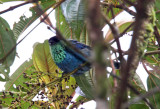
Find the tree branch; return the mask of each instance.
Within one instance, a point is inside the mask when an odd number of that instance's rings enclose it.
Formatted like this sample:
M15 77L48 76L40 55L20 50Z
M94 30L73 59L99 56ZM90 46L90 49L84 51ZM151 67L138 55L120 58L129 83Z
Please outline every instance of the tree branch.
M137 96L138 94L138 98L141 94L138 90L133 87L135 86L133 86L129 83L127 83L127 87L130 88L131 92L132 90ZM149 105L151 109L153 109L155 108L151 105L153 104L150 104L146 98L147 97L144 97L140 99L146 102L147 105L148 103L148 107ZM109 74L112 76L112 77L117 79L118 80L123 80L121 78L116 75L112 73ZM127 106L126 107L127 109ZM128 105L128 107L129 107L129 106ZM123 109L123 108L122 107L122 109Z
M160 48L160 36L157 26L155 26L154 29L154 33L156 38Z
M130 14L134 16L136 15L136 13L128 8L128 7L122 4L118 5L105 3L106 2L101 2L101 5L109 7L112 7L122 9L129 13Z
M129 107L130 105L138 102L144 99L145 98L146 98L153 95L154 94L160 92L160 86L158 86L148 91L147 93L143 94L140 95L131 100L123 105L122 107L125 108ZM150 108L153 109L155 108Z
M127 63L125 66L126 67L121 68L120 72L121 72L122 81L120 83L119 92L117 93L116 104L116 109L122 109L122 104L126 102L127 102L127 96L126 98L127 90L127 84L129 80L130 77L134 75L135 71L137 68L139 62L143 54L147 42L145 42L149 37L146 32L146 25L151 24L150 19L149 20L151 14L151 10L153 6L154 0L138 0L138 3L136 7L137 12L134 26L132 42L131 41L130 51L132 51L133 52L129 52ZM152 34L151 32L150 35Z
M11 11L17 8L30 3L34 3L38 1L39 0L29 0L25 2L14 6L12 6L7 9L0 12L0 14L2 14L6 12Z
M160 50L154 50L156 51L151 51L147 52L144 54L145 56L149 55L160 54Z
M116 42L119 54L120 59L121 61L123 57L121 48L119 40L120 35L117 27L111 24L108 18L103 15L103 17L104 21L108 24L111 30Z
M106 109L108 106L106 101L107 93L107 88L108 84L106 76L106 58L104 54L104 52L107 52L106 45L104 41L104 40L101 29L101 24L100 26L101 19L100 4L100 0L86 0L88 1L87 4L88 7L87 12L88 10L87 17L87 27L89 35L90 40L93 47L94 52L95 56L94 55L94 60L93 64L95 68L96 86L95 93L96 91L95 96L97 104L97 109Z

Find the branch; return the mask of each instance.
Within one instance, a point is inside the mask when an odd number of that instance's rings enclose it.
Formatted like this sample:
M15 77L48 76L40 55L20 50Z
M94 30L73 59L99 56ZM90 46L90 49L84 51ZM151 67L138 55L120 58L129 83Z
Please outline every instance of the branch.
M137 96L138 94L138 98L139 97L141 93L135 88L134 89L134 85L133 87L130 83L127 83L127 87L131 89L131 91L133 91ZM148 107L149 105L151 109L153 109L155 108L151 105L153 104L150 104L148 100L147 101L146 97L142 97L144 98L140 99L146 102L147 105L148 103ZM112 73L110 73L110 75L118 80L122 80L121 81L123 80L118 76ZM128 104L127 106L129 107ZM127 107L126 106L126 108L127 108ZM122 109L123 109L123 108L122 107Z
M95 55L94 58L94 62L93 64L95 68L96 85L95 92L96 90L95 96L97 105L97 109L104 109L108 108L108 106L106 100L108 88L107 89L108 84L106 76L106 58L104 52L107 52L106 46L106 42L105 44L101 29L101 17L102 19L100 8L100 0L87 0L87 12L88 10L87 17L87 28L89 35L90 40L93 47L93 51Z
M124 2L132 6L136 6L137 5L132 2L128 0L123 0Z
M0 14L2 14L6 12L11 11L17 8L30 3L34 3L38 1L39 0L31 0L27 1L23 3L13 6L12 6L7 9L0 12Z
M101 2L101 5L109 7L112 7L122 9L129 13L130 14L134 16L136 15L136 13L128 8L128 7L122 4L120 5L110 4L103 2Z
M128 107L132 104L136 103L144 99L145 98L146 98L153 95L154 94L160 92L160 86L156 87L148 91L147 93L143 94L140 95L131 100L123 105L123 108L127 108ZM152 107L151 109L153 109Z
M134 23L132 23L121 33L120 34L118 38L122 37L132 26L133 28ZM110 44L112 44L116 41L114 39Z
M160 50L154 50L156 51L151 51L147 52L144 54L145 56L149 55L160 54Z
M129 79L134 75L135 71L137 68L139 62L142 56L147 42L144 41L150 37L146 35L150 33L146 33L146 24L151 24L150 19L149 19L151 16L152 15L151 10L153 6L154 0L138 0L138 3L136 7L136 13L137 11L133 32L133 36L130 48L131 53L130 51L129 53L127 63L123 68L122 67L120 73L121 71L122 82L121 80L120 85L119 92L117 93L116 104L116 109L122 109L122 104L125 102L127 102L126 93L127 95L127 84ZM151 32L150 34L152 34Z
M154 29L154 33L156 38L159 45L160 47L160 36L157 26L155 26Z
M119 40L120 35L118 30L117 27L116 27L110 23L109 19L107 17L106 18L104 14L103 17L104 21L108 24L111 30L116 42L119 54L120 59L121 61L123 57L121 48Z

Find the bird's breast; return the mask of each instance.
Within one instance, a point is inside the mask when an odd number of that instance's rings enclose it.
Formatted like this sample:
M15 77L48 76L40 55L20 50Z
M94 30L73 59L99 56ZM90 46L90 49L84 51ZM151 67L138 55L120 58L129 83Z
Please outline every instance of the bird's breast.
M60 53L53 54L53 58L56 63L60 63L64 60L66 56L65 52L58 52Z

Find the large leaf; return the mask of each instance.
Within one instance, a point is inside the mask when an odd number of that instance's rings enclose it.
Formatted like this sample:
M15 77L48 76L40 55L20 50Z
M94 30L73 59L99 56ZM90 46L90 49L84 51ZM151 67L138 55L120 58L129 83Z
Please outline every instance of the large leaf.
M95 88L92 75L91 76L91 71L90 73L89 71L85 73L80 75L74 76L78 85L85 95L86 98L90 99L94 99L94 95L93 90L94 92Z
M128 108L131 109L149 109L149 107L147 105L143 104L133 104Z
M69 25L66 20L63 14L62 15L62 11L60 7L56 8L56 12L55 10L56 15L55 13L56 19L56 26L65 38L72 38L70 39L74 38L72 36L73 33L72 30L69 26Z
M40 71L46 73L53 73L53 75L56 71L56 70L60 71L60 70L56 65L53 60L51 56L49 45L48 40L45 40L44 43L36 43L34 46L33 52L32 56L34 65L37 71Z
M32 56L34 65L37 71L42 72L43 72L43 75L45 75L41 77L42 81L46 83L46 84L50 83L53 79L50 80L49 77L51 75L57 77L58 77L59 74L55 72L59 71L60 73L60 69L57 67L52 58L50 52L48 40L47 40L45 41L43 42L45 43L37 43L35 44Z
M156 87L159 87L160 85L160 78L157 76L151 73L150 72L148 79L147 77L147 82L148 90L152 89ZM159 92L154 94L153 94L149 99L153 106L154 104L155 108L155 109L159 109L160 107L160 101L159 103L160 99L160 93Z
M32 60L24 62L15 72L14 72L10 78L12 79L6 83L5 86L5 90L4 92L0 92L0 99L2 102L2 106L4 107L8 107L13 108L20 107L24 109L26 109L30 107L33 107L35 109L39 109L34 105L31 106L32 98L37 94L39 90L34 90L39 88L39 81L37 81L37 74L33 65L33 61Z
M86 12L85 13L86 9L86 5L85 3L86 1L84 0L66 0L65 2L61 4L61 8L64 16L65 16L65 18L69 25L72 30L74 38L77 38L75 39L79 40L80 35L84 27L84 23Z
M0 18L0 61L1 59L0 64L0 73L4 75L5 77L5 79L1 78L0 79L1 82L3 80L4 81L8 79L9 68L13 63L16 53L16 49L12 50L14 51L12 52L5 58L4 58L11 49L15 46L16 42L15 38L14 40L14 35L11 29L10 28L9 24L8 24L6 20L1 17Z
M133 79L132 78L132 83L136 88L138 91L143 93L147 91L144 90L146 90L144 84L141 79L137 73L135 73Z
M119 32L123 32L133 21L119 21L121 22L117 22L117 27L119 28ZM105 41L108 42L112 41L114 38L114 37L111 30L109 30L105 36ZM130 28L127 32L131 31L132 28Z
M56 106L54 107L58 109L61 108L66 108L67 105L69 101L72 97L72 94L77 86L74 78L69 76L69 77L62 78L62 72L56 65L53 60L51 56L49 47L48 40L47 40L43 43L38 43L34 45L33 55L32 56L34 65L37 71L41 72L42 73L38 73L41 75L39 79L40 79L42 85L44 82L45 84L49 90L48 89L47 96L50 99L48 100L53 102L52 103Z
M36 7L36 5L30 8L31 13L32 11L32 16L28 18L24 15L23 14L20 18L20 21L19 22L14 24L13 29L14 34L17 40L18 38L31 24L45 12L50 8L57 2L53 0L39 0L39 2L38 2L41 7L40 9L37 5Z

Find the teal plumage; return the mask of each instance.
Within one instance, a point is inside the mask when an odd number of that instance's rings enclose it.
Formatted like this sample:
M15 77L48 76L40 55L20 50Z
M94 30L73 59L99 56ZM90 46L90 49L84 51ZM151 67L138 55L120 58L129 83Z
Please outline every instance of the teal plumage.
M49 39L49 41L50 49L52 57L57 66L65 73L69 73L73 71L78 68L79 68L79 66L87 62L87 59L82 55L71 48L62 40L61 40L56 36L55 36ZM81 43L75 40L68 40L72 45L73 46L80 51L85 55L89 57L91 56L91 47ZM82 67L72 75L78 75L83 73L87 71L92 67L90 66L92 65L88 64L83 67ZM114 65L116 69L119 69L120 65L119 66L119 62L114 62Z
M56 36L55 36L49 39L49 41L50 49L52 57L57 66L65 73L69 73L73 71L78 68L78 67L86 62L87 62L87 60L84 56L67 46L65 42L62 40L58 40L60 39ZM79 50L87 56L90 56L91 54L91 49L90 47L75 40L68 40L75 48ZM87 66L82 67L77 71L72 75L78 75L83 73L87 71L91 68L90 64L85 65Z

